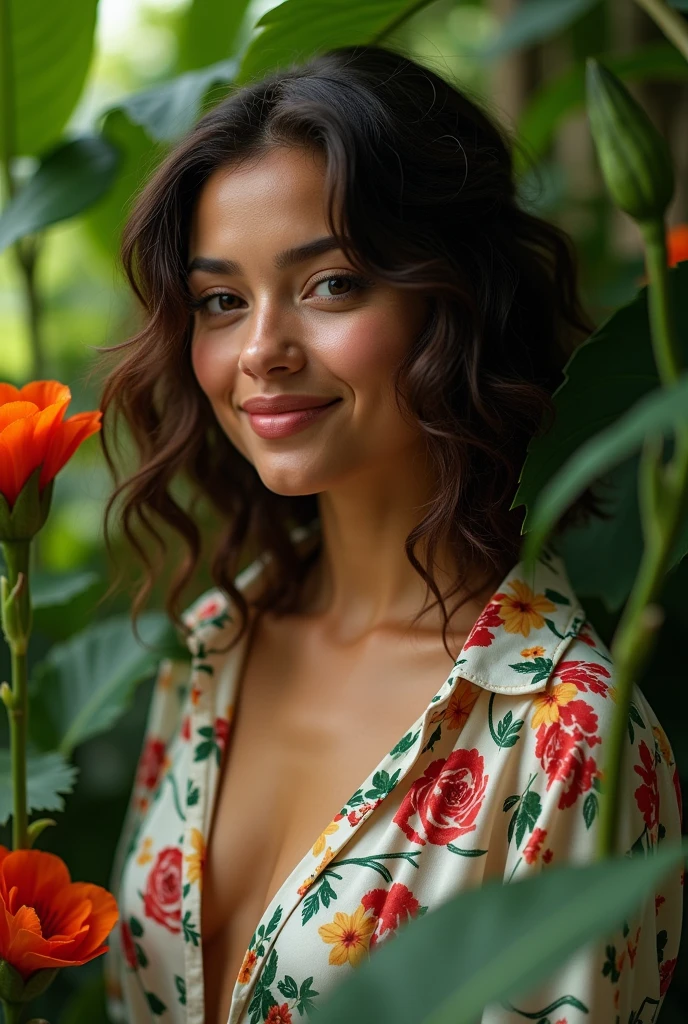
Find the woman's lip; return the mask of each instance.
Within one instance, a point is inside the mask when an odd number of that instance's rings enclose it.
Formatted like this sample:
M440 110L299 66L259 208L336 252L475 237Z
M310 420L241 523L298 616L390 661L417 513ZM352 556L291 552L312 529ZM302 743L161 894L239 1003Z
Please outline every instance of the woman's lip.
M263 438L270 439L285 437L304 429L316 420L327 414L328 410L341 401L341 399L336 399L328 404L307 409L278 413L247 413L250 426L257 435Z

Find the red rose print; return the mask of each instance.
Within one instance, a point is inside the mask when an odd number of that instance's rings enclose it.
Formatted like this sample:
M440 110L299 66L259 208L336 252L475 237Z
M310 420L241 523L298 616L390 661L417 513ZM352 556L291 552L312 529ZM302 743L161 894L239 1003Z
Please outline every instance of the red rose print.
M190 740L191 732L191 727L190 716L186 715L182 721L181 734L181 738L186 741Z
M431 763L426 769L423 777L415 781L406 795L393 820L412 842L445 846L460 836L475 830L475 820L480 810L489 777L484 775L484 759L476 748L469 750L461 749L453 751L446 760L439 759ZM410 819L417 814L422 834L410 824Z
M609 689L609 684L606 680L611 678L610 672L603 666L595 662L575 661L565 661L559 663L556 669L556 677L564 682L573 682L581 692L589 691L606 697Z
M164 759L166 747L162 741L154 737L149 737L142 751L137 769L136 786L145 789L152 790L156 785Z
M215 740L222 753L224 751L229 733L229 720L221 718L216 718L215 723Z
M578 728L570 732L562 726L563 714L571 705L560 708L560 721L548 725L543 723L538 730L536 737L536 754L548 777L547 790L557 781L563 782L558 807L562 809L572 806L581 794L589 790L597 773L597 767L594 759L586 756L585 746L593 740L599 743L599 737L586 737ZM572 704L583 704L575 700Z
M553 851L549 848L544 851L542 859L545 864L549 864L553 858Z
M659 797L656 768L654 756L644 741L641 741L638 750L643 765L634 765L634 771L643 779L643 784L635 790L635 796L638 808L642 812L648 831L653 832L659 824Z
M524 849L523 856L526 863L531 864L536 861L547 833L545 829L535 828Z
M137 956L135 946L130 928L126 921L120 920L120 933L122 950L126 961L128 965L132 970L136 970L138 966Z
M494 634L490 632L490 629L497 629L503 625L503 620L500 618L499 611L500 606L498 602L490 602L483 610L474 625L470 633L464 646L464 649L474 646L489 647L494 640Z
M182 850L175 847L167 847L160 851L148 876L144 896L144 911L146 916L151 918L173 933L180 933L182 890L181 884L182 872Z
M197 610L195 614L196 621L199 622L216 616L223 608L222 602L216 598L208 598Z
M660 997L664 996L670 984L677 962L677 958L676 958L660 963Z
M598 724L598 717L589 704L581 700L574 700L561 707L559 715L562 726L570 728L577 728L586 734L585 740L590 747L602 742L600 737L596 735Z
M372 912L378 919L378 924L370 942L370 948L386 937L395 932L398 927L412 917L416 916L420 908L420 904L411 891L404 885L400 883L394 883L389 890L381 889L371 890L363 896L361 901L364 908Z
M281 1006L277 1005L270 1007L268 1014L265 1020L268 1024L292 1024L292 1017L287 1004L285 1001Z

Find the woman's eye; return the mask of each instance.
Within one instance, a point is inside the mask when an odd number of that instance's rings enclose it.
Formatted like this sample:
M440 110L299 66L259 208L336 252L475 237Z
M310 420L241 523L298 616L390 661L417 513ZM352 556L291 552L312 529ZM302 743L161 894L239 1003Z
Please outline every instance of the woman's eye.
M216 293L203 300L203 304L207 312L214 316L225 312L229 312L235 310L236 306L231 305L232 301L237 299L237 296L230 293Z
M317 296L318 297L330 299L343 299L351 297L365 286L367 282L360 278L353 275L333 275L317 282L314 288L318 288L324 285L328 287L328 294Z

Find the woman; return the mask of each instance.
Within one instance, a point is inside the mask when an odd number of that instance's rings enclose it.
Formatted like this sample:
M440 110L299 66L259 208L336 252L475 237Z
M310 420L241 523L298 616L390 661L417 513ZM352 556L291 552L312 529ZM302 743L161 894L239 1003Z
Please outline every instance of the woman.
M114 878L123 921L107 965L112 1019L288 1024L321 1005L329 990L409 920L489 878L515 881L565 861L590 862L595 848L600 770L613 709L613 666L566 577L563 559L549 547L530 576L519 564L521 511L510 508L529 440L548 413L567 353L588 328L577 299L574 261L565 235L518 206L508 148L498 129L471 101L430 71L381 47L339 49L233 93L200 121L145 187L124 233L124 261L147 320L106 382L103 406L125 415L140 453L140 468L114 492L125 493L124 527L172 525L190 548L168 595L168 610L185 632L193 664L162 661ZM680 935L679 870L624 928L576 958L529 997L484 1011L484 1024L543 1019L570 1024L650 1019L668 985ZM672 751L647 702L639 692L625 764L622 850L679 835ZM200 528L170 489L177 476L189 479L220 515L225 533L211 560L214 587L179 618L177 603L201 556ZM561 525L601 512L588 492ZM137 613L157 570L134 602Z

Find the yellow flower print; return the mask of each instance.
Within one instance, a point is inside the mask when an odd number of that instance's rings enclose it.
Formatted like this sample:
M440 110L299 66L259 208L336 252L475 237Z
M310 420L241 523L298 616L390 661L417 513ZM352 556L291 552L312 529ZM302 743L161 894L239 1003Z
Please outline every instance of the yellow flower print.
M674 765L674 760L671 747L664 731L660 725L652 726L652 731L658 744L664 761L670 767Z
M556 611L556 606L542 594L535 594L529 586L523 581L516 579L507 584L514 590L514 595L503 594L501 598L499 614L503 621L505 630L509 633L519 633L526 637L529 636L531 628L540 629L545 625L545 621L541 613Z
M312 849L313 856L319 856L323 851L325 849L327 837L328 837L338 831L339 827L338 823L333 821L325 828L316 841Z
M308 876L297 890L298 896L303 896L310 887L321 872L328 865L335 855L331 848L327 847L325 854L321 861L314 871Z
M348 963L353 967L357 966L367 953L372 935L375 930L377 920L374 915L366 916L368 912L360 904L352 916L341 912L335 913L333 923L319 927L318 932L324 942L333 945L329 958L330 965L341 966Z
M253 950L246 951L246 953L237 978L238 984L247 984L251 977L252 972L257 962L257 953Z
M191 842L194 852L186 855L185 860L188 865L186 873L187 881L191 884L198 883L200 889L202 885L202 878L205 861L205 844L201 832L194 827L191 831Z
M536 645L531 647L524 648L520 653L522 657L530 659L531 658L544 657L546 650L544 647Z
M457 730L463 728L480 694L480 688L467 681L461 679L450 699L443 719L449 730Z
M543 724L550 725L556 723L559 719L559 708L569 703L579 693L576 685L572 683L561 683L544 693L536 696L533 701L535 710L531 723L532 728L536 729Z
M140 851L136 857L136 863L140 865L145 865L153 860L153 856L151 850L153 843L153 839L150 837L145 837L141 845Z

